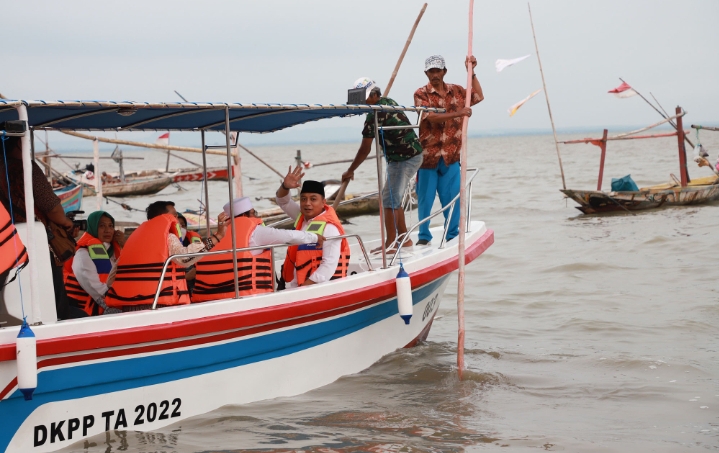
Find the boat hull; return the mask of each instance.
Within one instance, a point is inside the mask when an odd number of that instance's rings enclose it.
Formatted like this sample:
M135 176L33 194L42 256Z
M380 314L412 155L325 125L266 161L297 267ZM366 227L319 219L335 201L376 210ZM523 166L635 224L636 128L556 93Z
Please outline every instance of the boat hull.
M691 184L686 187L665 187L666 185L652 187L632 192L613 192L607 193L599 191L583 190L561 190L566 196L578 203L577 209L586 214L590 214L621 211L633 211L674 206L695 205L719 200L719 184Z
M67 186L54 190L55 195L57 195L61 202L64 212L67 213L71 211L80 210L81 208L83 193L82 186L76 184L72 184Z
M156 429L228 404L242 404L276 397L297 395L332 382L344 375L357 373L398 348L412 345L426 337L452 271L457 268L457 240L444 249L421 251L404 263L411 277L414 314L408 326L398 315L395 279L397 267L362 273L367 263L351 262L350 277L330 283L246 298L135 313L98 317L35 327L38 343L38 386L32 401L24 401L15 382L13 331L0 332L0 448L10 452L40 452L57 450L87 437L114 429L146 431ZM467 239L466 260L470 263L493 243L493 232L477 221Z
M103 196L123 197L155 194L165 188L173 182L171 177L166 176L158 176L154 177L133 179L128 179L123 183L119 181L107 182L103 183L102 190ZM83 192L84 196L95 196L94 182L83 177L80 181L84 184L84 188Z

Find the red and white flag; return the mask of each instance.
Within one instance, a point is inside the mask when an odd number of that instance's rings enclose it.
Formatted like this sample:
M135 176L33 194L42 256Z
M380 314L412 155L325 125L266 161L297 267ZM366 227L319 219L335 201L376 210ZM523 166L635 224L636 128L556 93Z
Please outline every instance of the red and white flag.
M156 144L161 145L169 145L170 133L168 132L158 137L157 141L156 139Z
M619 98L627 98L632 96L637 95L637 92L632 89L625 81L619 86L607 92L613 94Z

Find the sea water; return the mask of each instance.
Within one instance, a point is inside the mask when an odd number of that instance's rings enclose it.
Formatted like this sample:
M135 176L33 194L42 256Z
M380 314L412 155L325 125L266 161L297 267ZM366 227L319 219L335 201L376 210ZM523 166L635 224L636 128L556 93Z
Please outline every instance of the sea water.
M585 217L559 192L561 181L553 139L550 135L477 138L469 140L469 165L481 168L474 185L472 218L484 220L495 233L495 245L467 267L465 380L459 382L456 370L456 275L449 284L428 340L415 348L396 351L366 370L300 396L221 408L150 433L120 432L97 436L63 451L100 452L375 452L452 452L493 451L668 452L716 450L719 445L719 204ZM679 177L677 138L608 143L603 185L608 190L611 178L630 174L640 187L670 181L670 172ZM300 147L305 160L315 163L353 157L359 143L261 147L253 149L284 174ZM600 148L584 144L561 147L568 189L596 189ZM281 179L247 154L242 154L244 194L253 197L272 197ZM180 211L199 207L200 183L180 183L154 196L121 200L139 210L154 200L173 200ZM376 164L365 162L347 192L376 191ZM350 219L348 232L377 237L379 217L367 216ZM139 153L126 150L125 155L145 155L146 161L126 161L126 168L160 168L166 157L157 151ZM215 217L228 197L227 183L210 182L210 211ZM348 163L308 169L306 179L338 179ZM119 220L142 221L144 212L128 212L113 203L102 206ZM719 148L719 133L701 138L713 161ZM691 177L710 176L708 169L695 167L689 150ZM209 165L224 165L224 157L209 156ZM601 131L559 138L601 137ZM95 199L85 198L85 211L93 211ZM272 206L262 199L254 206L259 209ZM171 165L186 166L173 159Z

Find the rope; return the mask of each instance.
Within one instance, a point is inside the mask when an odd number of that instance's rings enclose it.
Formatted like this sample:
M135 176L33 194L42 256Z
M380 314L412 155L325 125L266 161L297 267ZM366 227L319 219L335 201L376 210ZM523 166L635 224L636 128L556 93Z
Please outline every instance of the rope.
M3 154L6 177L9 209L12 226L15 227L14 213L11 192L10 188L9 173L7 162L7 155L5 145L5 141L7 140L6 131L3 130L1 139L2 143ZM19 261L19 251L17 247L17 237L12 237L15 250L16 270L15 276L8 283L17 278L24 266L20 268ZM24 303L21 280L18 281L21 303L21 310L24 324L26 324L26 317L24 309ZM28 261L29 263L29 256Z
M119 205L125 210L129 211L142 212L146 212L143 210L137 209L130 206L124 203L119 202L105 196L102 197L106 200L107 205L110 202L112 202Z

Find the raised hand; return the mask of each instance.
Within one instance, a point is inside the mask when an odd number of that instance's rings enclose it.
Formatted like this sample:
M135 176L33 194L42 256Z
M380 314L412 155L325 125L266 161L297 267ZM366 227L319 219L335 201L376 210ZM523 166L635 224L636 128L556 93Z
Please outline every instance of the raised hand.
M225 236L226 230L226 225L229 219L229 216L223 212L218 215L217 222L218 220L218 226L216 235L221 239Z
M288 172L283 181L284 188L288 189L299 188L301 180L304 175L302 168L298 165L293 171L291 166L289 167Z

